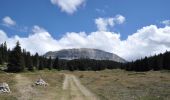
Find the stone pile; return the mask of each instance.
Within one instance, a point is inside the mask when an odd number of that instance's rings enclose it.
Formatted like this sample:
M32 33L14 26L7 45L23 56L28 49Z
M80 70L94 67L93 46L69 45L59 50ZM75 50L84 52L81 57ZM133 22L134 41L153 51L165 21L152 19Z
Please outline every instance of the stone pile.
M0 83L0 93L10 93L9 85L6 83Z
M39 78L35 83L35 85L46 86L49 84L47 83L41 78Z

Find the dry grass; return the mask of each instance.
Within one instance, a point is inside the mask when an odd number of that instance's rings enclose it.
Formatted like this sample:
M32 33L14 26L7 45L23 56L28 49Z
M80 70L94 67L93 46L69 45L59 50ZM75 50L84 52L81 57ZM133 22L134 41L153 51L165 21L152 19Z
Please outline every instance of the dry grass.
M107 70L103 71L99 71L93 72L95 71L85 72L74 72L74 74L78 76L84 85L90 89L91 89L91 91L97 94L101 99L102 100L169 100L170 98L170 72L162 71L139 72L129 72L121 70Z
M170 98L170 72L166 71L160 71L138 72L131 72L120 70L115 70L93 71L86 71L82 72L78 71L73 72L63 71L60 72L56 71L49 71L45 70L47 71L39 71L31 73L31 72L20 73L20 74L24 79L29 80L28 84L33 83L40 77L42 78L47 82L50 84L46 87L40 86L33 87L37 94L33 94L31 98L28 100L60 100L60 99L62 95L62 85L64 77L62 73L70 73L75 75L80 79L82 84L84 85L90 90L100 97L101 100L169 100ZM17 84L16 75L17 74L0 72L0 82L7 82L9 85L12 92L8 94L0 94L0 100L18 100L18 97L22 94L18 91Z
M22 73L18 74L23 78L20 79L24 79L23 81L24 85L28 85L24 87L29 87L30 85L33 89L30 91L26 91L25 93L31 92L28 98L30 98L27 100L60 100L61 92L62 88L62 84L64 76L57 71L38 71L36 72L30 72ZM16 78L17 74L8 73L0 72L0 82L4 82L8 83L12 92L8 94L0 94L0 100L20 100L22 95L23 95L20 90L23 88L21 87L19 90L19 86L21 86L18 82L23 80L18 80ZM50 85L46 87L40 86L33 86L34 82L40 77L44 79L44 80ZM27 88L25 89L30 89L28 88ZM25 81L26 80L28 81Z
M17 91L15 87L16 81L14 79L15 75L11 73L8 73L0 72L0 83L5 82L9 84L11 92L12 91L14 91L8 94L3 93L1 94L0 95L0 100L17 100L16 95L16 91Z

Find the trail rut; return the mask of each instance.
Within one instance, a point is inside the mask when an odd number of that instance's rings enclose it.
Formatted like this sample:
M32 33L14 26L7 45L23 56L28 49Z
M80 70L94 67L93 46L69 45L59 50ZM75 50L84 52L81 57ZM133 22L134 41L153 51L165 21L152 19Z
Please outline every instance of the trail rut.
M95 94L94 94L81 84L78 78L73 75L69 74L65 74L65 78L63 84L63 88L62 86L63 90L63 94L61 100L99 100L96 96Z
M17 74L15 77L17 82L16 87L18 91L20 94L21 95L17 96L18 100L32 100L32 99L34 96L35 95L38 93L31 85L32 84L30 80L26 77L22 76L24 75Z

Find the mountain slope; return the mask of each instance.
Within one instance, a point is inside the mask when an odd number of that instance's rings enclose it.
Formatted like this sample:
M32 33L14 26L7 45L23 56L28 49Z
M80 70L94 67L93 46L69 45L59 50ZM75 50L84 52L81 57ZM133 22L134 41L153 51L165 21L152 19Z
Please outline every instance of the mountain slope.
M99 60L110 60L118 62L127 62L124 59L115 54L111 53L96 49L82 48L78 49L65 49L58 51L51 52L53 51L51 51L46 53L44 56L48 58L51 56L53 59L57 57L60 59L64 59L69 60L78 59L85 58Z

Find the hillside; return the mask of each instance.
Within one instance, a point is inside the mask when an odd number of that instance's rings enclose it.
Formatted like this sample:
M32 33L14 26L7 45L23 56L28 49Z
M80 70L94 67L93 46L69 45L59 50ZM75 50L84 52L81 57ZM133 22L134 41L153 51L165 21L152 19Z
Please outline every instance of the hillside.
M110 60L118 62L123 62L123 63L127 61L117 55L112 53L107 52L100 50L96 49L84 48L78 48L80 49L73 48L75 49L65 49L58 51L53 51L47 52L44 56L48 58L51 56L53 59L57 57L60 59L64 59L68 60L79 59L83 58L84 59L89 58L87 59L103 60Z

